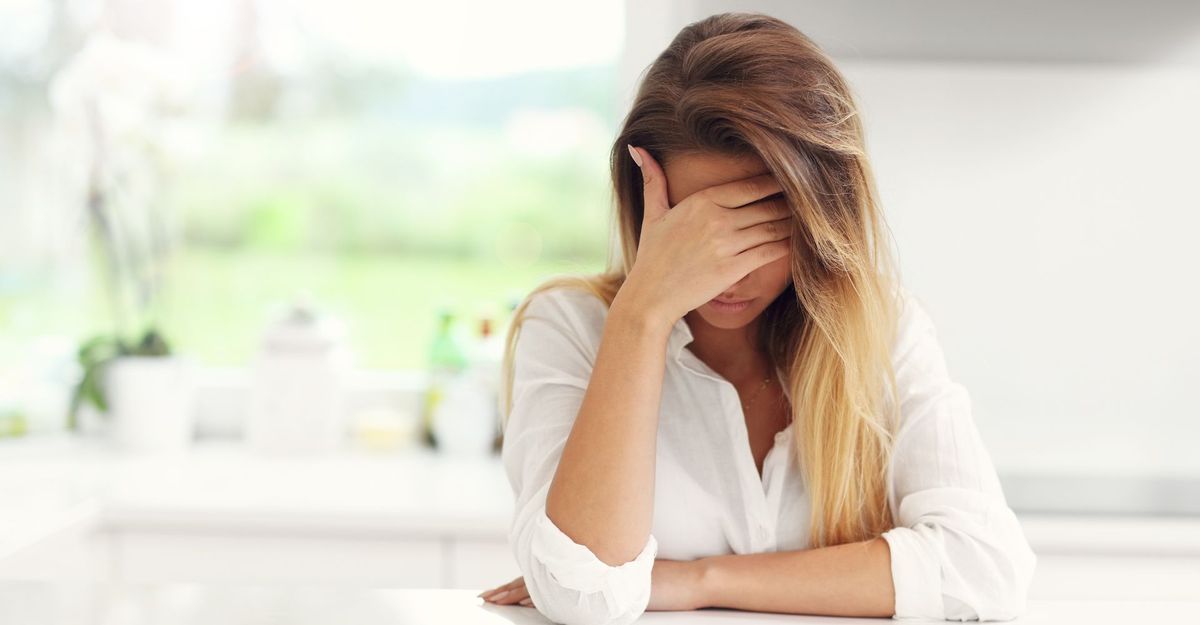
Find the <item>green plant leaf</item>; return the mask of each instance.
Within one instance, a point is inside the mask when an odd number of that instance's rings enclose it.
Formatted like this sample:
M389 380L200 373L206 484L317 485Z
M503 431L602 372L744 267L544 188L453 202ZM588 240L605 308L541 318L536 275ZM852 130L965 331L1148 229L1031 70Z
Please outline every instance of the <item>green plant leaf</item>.
M123 353L123 348L120 340L108 335L98 335L84 342L77 351L77 358L82 370L81 378L73 390L68 415L67 427L75 431L78 427L78 411L85 402L90 403L102 413L107 413L108 405L102 382L104 366L114 358Z
M146 332L139 343L134 353L146 356L168 356L171 352L170 347L162 335L155 328L150 328Z

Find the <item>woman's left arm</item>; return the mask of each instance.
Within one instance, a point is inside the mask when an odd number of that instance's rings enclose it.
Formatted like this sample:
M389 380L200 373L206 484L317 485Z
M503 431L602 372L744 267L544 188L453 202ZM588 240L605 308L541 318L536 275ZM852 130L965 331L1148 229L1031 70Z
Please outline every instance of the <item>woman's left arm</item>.
M655 562L649 609L687 609L711 607L804 614L991 621L1010 620L1023 614L1037 558L1024 536L1017 517L1007 505L994 476L985 476L985 486L941 485L899 491L900 503L895 527L871 540L806 550L713 556L689 562ZM928 418L907 443L904 458L923 458L919 464L937 465L948 457L933 448L955 440L956 430L937 418ZM908 471L900 484L920 482L919 472ZM979 453L982 447L972 444L965 445L966 454ZM974 428L956 434L970 441ZM930 475L943 476L948 463ZM990 467L985 455L976 460Z
M694 592L684 599L693 606L655 604L671 582L672 572L658 561L653 573L656 593L652 592L650 609L682 609L717 607L754 611L842 616L889 617L895 613L889 546L883 538L876 538L868 541L804 550L714 556L686 563L677 563L676 576L694 576Z
M1010 620L1024 613L1037 558L1027 542L1017 517L1008 505L992 461L975 424L968 390L950 378L932 319L916 299L906 293L901 336L893 356L901 405L901 422L895 438L889 477L888 502L895 526L870 541L802 551L724 556L698 562L704 603L742 609L837 615L866 615L951 620Z

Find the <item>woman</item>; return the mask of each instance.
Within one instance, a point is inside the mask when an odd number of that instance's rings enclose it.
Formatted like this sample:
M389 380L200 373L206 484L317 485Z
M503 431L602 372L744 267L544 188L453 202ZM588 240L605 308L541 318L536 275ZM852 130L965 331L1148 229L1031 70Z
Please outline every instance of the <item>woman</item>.
M510 541L523 577L481 594L490 603L532 605L556 623L629 623L645 611L716 607L805 614L1007 620L1023 613L1036 558L1002 492L993 465L973 423L968 392L949 378L933 322L902 285L886 245L857 108L845 81L825 53L795 28L763 14L721 14L686 26L649 68L611 153L622 255L602 275L558 278L537 288L516 310L507 343L504 463L517 500Z

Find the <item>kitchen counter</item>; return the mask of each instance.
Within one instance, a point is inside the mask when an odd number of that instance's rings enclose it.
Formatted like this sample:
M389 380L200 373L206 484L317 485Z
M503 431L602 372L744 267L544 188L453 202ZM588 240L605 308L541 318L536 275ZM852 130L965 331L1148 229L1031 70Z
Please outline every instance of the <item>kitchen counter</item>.
M14 524L23 521L41 527L52 519L71 515L71 511L96 511L100 521L131 527L170 529L200 528L269 531L319 531L406 535L454 533L504 539L512 508L512 494L498 456L449 456L418 448L384 454L350 449L323 456L263 456L252 453L239 441L200 442L183 452L170 454L129 454L120 452L105 441L70 437L46 437L38 439L0 441L0 511L0 556L13 546Z
M350 623L357 625L408 625L444 623L459 625L487 624L542 625L551 623L533 608L486 604L469 590L359 589L317 587L162 585L114 585L62 586L27 584L0 584L0 622L48 625L82 625L89 622L110 625L196 625L218 623L225 625L330 625ZM1030 601L1028 614L1012 622L1024 624L1124 625L1128 623L1158 624L1188 622L1200 612L1200 602L1039 601ZM834 617L775 614L709 609L690 612L646 612L638 623L691 623L730 624L781 623L823 625L878 625L892 619Z
M386 453L347 449L324 456L261 456L238 441L198 442L184 452L165 454L128 454L115 449L106 440L81 437L32 437L24 440L0 440L0 579L50 579L62 575L85 580L101 579L252 582L276 580L460 588L502 583L518 574L506 544L513 497L498 456L450 456L419 448ZM344 566L328 566L340 558Z
M506 540L513 507L512 495L499 457L454 457L416 449L384 454L349 449L323 457L266 457L253 454L239 441L199 442L182 454L132 455L117 451L101 439L60 436L0 440L0 581L49 581L255 585L281 583L417 589L479 589L496 586L519 575ZM1182 518L1018 515L1039 560L1030 599L1077 600L1200 601L1200 518Z

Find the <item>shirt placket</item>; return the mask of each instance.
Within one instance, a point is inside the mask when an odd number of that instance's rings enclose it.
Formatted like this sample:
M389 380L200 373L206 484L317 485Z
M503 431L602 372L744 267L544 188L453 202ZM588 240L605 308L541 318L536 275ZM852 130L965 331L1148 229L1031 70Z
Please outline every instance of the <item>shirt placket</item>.
M768 453L764 460L763 479L766 494L765 499L767 511L767 517L770 521L770 543L772 551L778 548L778 525L782 501L783 486L787 476L787 468L785 464L789 456L789 450L787 436L788 429L775 434L774 446Z
M767 500L767 490L773 485L775 472L768 473L768 466L777 454L778 447L773 447L764 460L763 479L759 478L750 446L744 413L735 387L697 358L687 356L682 351L677 361L688 370L717 384L734 455L733 464L741 489L748 531L747 542L751 552L775 551L776 547L776 519Z

